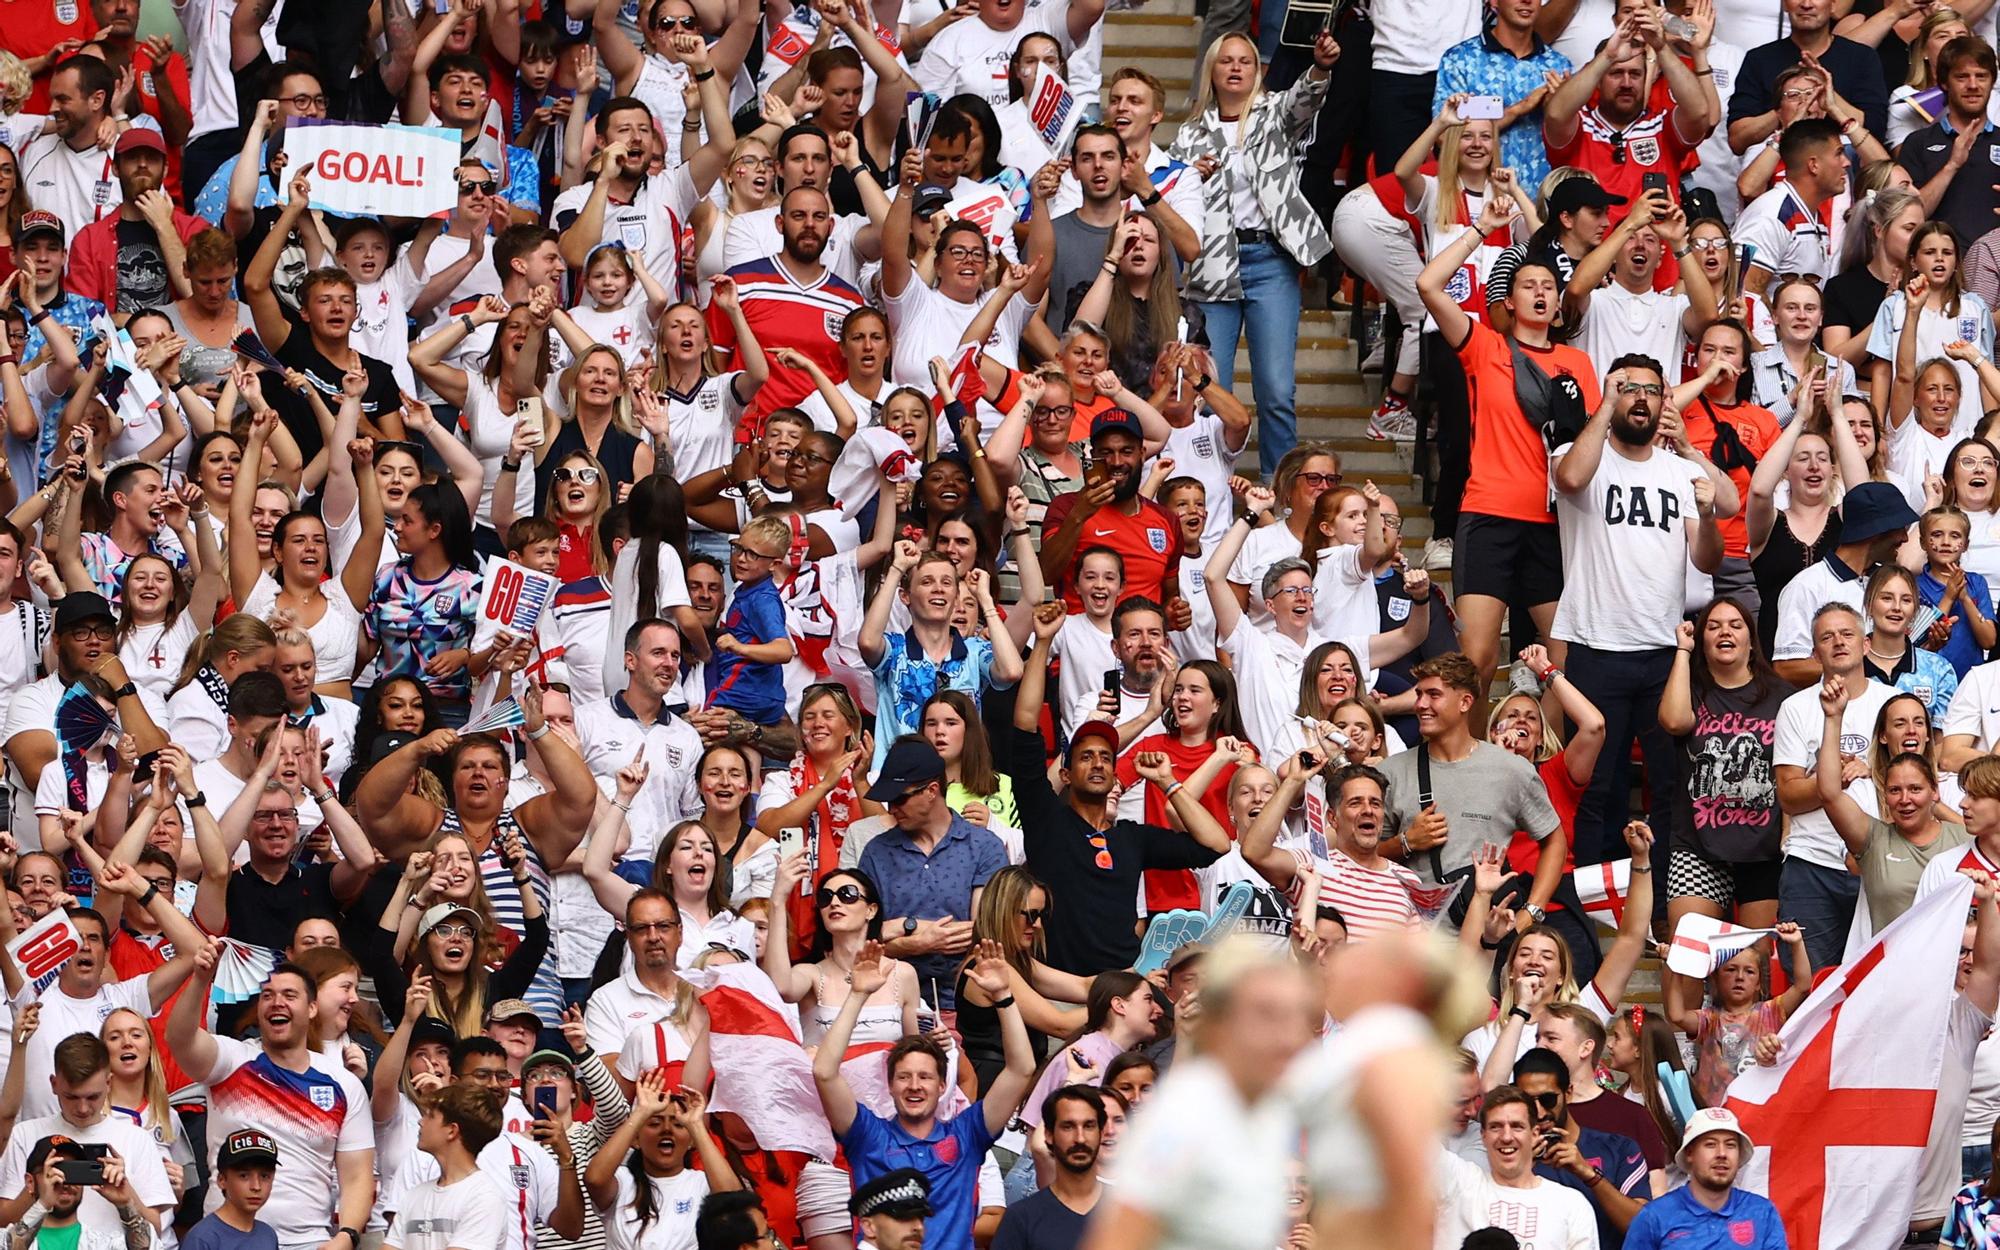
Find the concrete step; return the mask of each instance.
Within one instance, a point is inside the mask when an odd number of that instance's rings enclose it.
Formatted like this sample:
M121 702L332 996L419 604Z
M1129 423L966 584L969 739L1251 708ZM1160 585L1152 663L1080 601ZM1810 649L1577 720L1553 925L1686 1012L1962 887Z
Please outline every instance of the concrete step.
M1107 23L1103 64L1120 67L1128 62L1126 57L1154 55L1164 51L1180 58L1185 66L1192 66L1193 49L1199 24L1195 17L1145 12L1137 14L1118 15L1117 19Z

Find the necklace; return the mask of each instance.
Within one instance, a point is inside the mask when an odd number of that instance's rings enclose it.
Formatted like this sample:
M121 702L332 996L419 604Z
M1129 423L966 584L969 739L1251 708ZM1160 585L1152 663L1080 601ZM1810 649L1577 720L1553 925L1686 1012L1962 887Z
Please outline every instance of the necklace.
M1888 655L1877 651L1872 645L1867 648L1868 655L1887 662L1892 667L1900 663L1907 654L1907 648L1902 652L1892 655Z

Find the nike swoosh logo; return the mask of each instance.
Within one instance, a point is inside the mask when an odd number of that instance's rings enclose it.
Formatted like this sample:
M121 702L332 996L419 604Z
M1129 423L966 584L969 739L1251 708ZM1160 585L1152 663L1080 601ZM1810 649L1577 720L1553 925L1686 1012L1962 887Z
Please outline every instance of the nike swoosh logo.
M1896 856L1892 854L1885 854L1885 859L1889 862L1899 863L1910 862L1907 858Z
M1116 532L1115 530L1099 528L1093 528L1093 535L1097 537L1107 537L1114 536ZM2000 708L1995 710L2000 713Z

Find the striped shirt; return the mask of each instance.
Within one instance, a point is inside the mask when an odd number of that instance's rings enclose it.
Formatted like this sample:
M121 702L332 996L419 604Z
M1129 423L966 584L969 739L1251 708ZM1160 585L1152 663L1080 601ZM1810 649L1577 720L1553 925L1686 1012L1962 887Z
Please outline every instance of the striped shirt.
M232 1133L251 1127L272 1136L284 1165L279 1168L260 1219L275 1230L281 1245L321 1244L336 1214L339 1187L338 1154L375 1148L367 1094L353 1075L317 1054L305 1072L280 1067L258 1044L217 1036L215 1063L203 1076L210 1089L208 1146L212 1171L216 1152ZM206 1210L213 1212L221 1203L220 1187L210 1187Z
M499 817L487 846L478 856L477 865L490 902L491 917L497 927L496 959L504 959L519 943L526 931L520 889L499 855L504 833L510 829L517 833L529 863L529 880L546 915L550 907L551 879L538 849L510 812ZM523 998L535 1009L545 1026L553 1028L560 1024L564 1003L553 943ZM463 833L462 825L455 809L445 808L438 833Z
M1318 859L1303 851L1293 851L1300 874L1317 873L1319 884L1318 906L1335 908L1344 919L1350 940L1363 940L1384 934L1406 931L1416 923L1417 915L1410 891L1423 886L1421 879L1409 868L1386 861L1381 869L1365 867L1336 848L1330 848L1326 859Z
M812 359L835 383L846 381L847 367L838 341L845 316L865 303L858 289L829 270L811 284L800 283L776 257L766 257L727 269L726 274L736 283L742 316L767 354L782 346L792 348ZM756 391L738 431L738 442L746 442L761 433L763 417L778 408L795 406L817 389L808 373L773 364L769 381ZM719 350L734 352L737 343L734 325L717 304L708 311L711 340Z

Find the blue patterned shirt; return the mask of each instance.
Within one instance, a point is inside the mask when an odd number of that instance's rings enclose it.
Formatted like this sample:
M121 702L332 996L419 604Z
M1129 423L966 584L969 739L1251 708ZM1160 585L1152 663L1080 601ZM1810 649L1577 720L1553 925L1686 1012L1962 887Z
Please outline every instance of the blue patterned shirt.
M481 590L480 573L456 566L434 581L425 581L414 575L411 558L406 557L379 571L362 624L368 637L381 644L377 662L381 680L393 676L411 676L423 681L437 699L461 701L470 697L470 667L444 678L425 675L425 664L448 650L470 647Z
M901 735L919 732L923 705L938 691L949 689L964 692L977 703L992 680L993 649L990 642L977 638L966 639L953 629L950 654L942 661L931 661L913 632L885 636L883 655L873 670L877 681L876 768L880 768L890 743Z
M1544 86L1546 74L1568 74L1574 68L1568 58L1538 38L1533 39L1533 52L1520 59L1494 39L1490 29L1447 50L1438 69L1432 107L1433 115L1441 111L1446 100L1455 93L1496 96L1509 108ZM1538 108L1501 132L1501 164L1511 167L1522 186L1537 187L1550 171L1542 125L1542 110Z
M187 557L173 533L163 530L149 541L143 552L124 552L106 532L92 531L79 535L79 545L82 562L97 591L116 609L122 605L122 587L126 571L136 555L144 553L156 554L164 558L177 569L186 569Z
M1988 1195L1985 1181L1974 1181L1961 1189L1955 1197L1940 1237L1942 1245L1958 1250L2000 1250L2000 1196Z

